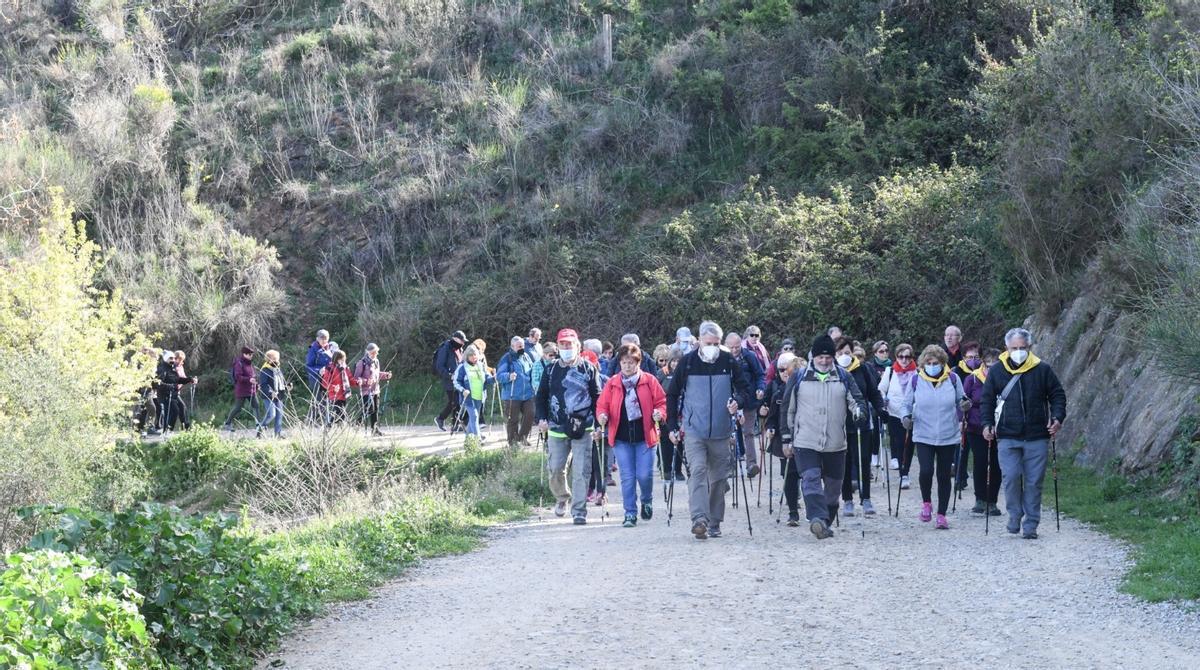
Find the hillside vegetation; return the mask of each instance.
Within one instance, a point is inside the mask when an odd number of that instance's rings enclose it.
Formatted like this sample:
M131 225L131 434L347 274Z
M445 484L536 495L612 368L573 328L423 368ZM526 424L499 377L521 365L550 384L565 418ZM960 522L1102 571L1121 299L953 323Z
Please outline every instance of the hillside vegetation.
M400 346L402 366L425 365L428 353L408 343L438 338L453 327L496 339L536 322L569 323L588 332L664 334L703 315L740 324L752 318L774 333L805 334L834 320L862 336L925 338L949 318L988 335L1023 315L1030 304L1056 306L1072 292L1082 267L1110 240L1124 237L1132 205L1169 196L1170 143L1187 134L1196 9L1174 1L942 0L480 1L66 0L21 4L0 16L3 122L0 174L6 247L17 252L29 239L52 186L60 186L110 256L106 282L123 290L144 329L188 350L224 355L240 342L297 344L317 325L355 343L365 337ZM613 65L605 69L596 35L605 12L614 18Z

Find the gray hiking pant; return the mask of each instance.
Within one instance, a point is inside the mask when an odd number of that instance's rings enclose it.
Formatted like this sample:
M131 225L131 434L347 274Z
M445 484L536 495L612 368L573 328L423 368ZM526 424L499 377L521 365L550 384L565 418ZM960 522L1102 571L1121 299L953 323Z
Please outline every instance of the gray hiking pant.
M758 450L758 442L756 439L755 432L757 428L757 416L753 416L747 411L745 423L741 424L739 429L742 434L745 453L745 466L747 470L757 464L759 455Z
M1039 524L1043 485L1047 462L1049 443L1047 439L1027 441L1003 438L998 440L998 454L1002 475L1003 486L1009 518L1008 525L1009 530L1017 528L1026 533L1035 532Z
M592 463L591 452L592 434L588 433L584 437L574 440L551 436L547 437L548 453L549 485L558 502L571 502L571 512L573 517L587 517L587 495ZM571 485L569 491L566 483L568 466L571 470Z
M719 524L723 521L725 503L725 495L729 487L727 478L733 471L729 438L703 439L684 435L684 446L690 471L688 480L689 506L692 523L702 521L711 526Z

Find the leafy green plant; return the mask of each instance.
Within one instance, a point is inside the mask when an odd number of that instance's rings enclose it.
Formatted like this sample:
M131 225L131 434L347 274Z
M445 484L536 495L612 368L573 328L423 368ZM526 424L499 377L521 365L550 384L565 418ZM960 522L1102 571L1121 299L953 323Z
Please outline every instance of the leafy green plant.
M10 554L4 560L5 569L0 574L0 610L3 614L3 624L0 628L0 666L11 668L100 668L116 670L127 668L159 669L162 665L154 649L154 641L138 608L143 600L130 578L122 574L113 574L85 556L49 550Z
M267 546L250 531L243 530L235 517L219 515L186 515L176 508L146 502L125 512L107 513L60 507L32 509L26 512L54 525L33 538L29 548L81 552L113 572L127 574L145 598L140 604L141 613L158 642L158 653L165 662L185 666L236 667L247 665L246 651L267 645L281 635L305 604L292 596L299 577L267 559Z
M156 501L170 500L199 486L211 482L221 475L236 475L246 456L246 451L241 445L222 439L215 429L201 425L159 443L135 442L126 443L125 448L146 467L150 475L151 495Z

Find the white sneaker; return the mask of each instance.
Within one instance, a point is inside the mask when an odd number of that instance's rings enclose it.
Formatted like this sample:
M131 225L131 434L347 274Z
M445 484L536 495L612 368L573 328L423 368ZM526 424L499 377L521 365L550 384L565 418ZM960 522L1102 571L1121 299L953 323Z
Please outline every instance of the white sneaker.
M910 484L908 476L901 476L900 488L905 490L910 489Z
M871 460L871 467L873 468L877 468L879 464L879 459L878 455L872 455Z
M554 512L556 516L561 517L565 516L566 512L566 502L562 501L557 502L554 508Z
M847 517L855 517L855 509L853 501L846 501L843 505L842 512L842 516Z
M899 470L899 461L895 458L890 458L890 470Z

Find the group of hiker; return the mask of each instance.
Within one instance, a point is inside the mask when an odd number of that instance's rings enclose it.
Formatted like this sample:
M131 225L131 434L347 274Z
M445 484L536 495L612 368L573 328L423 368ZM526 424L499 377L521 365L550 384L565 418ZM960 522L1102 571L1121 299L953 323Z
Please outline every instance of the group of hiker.
M698 539L721 537L729 488L760 475L764 466L781 473L789 526L798 526L802 502L811 533L819 539L831 538L837 517L878 515L871 498L873 470L881 468L890 488L890 470L898 471L897 498L908 488L912 456L919 462L920 521L948 530L947 507L973 478L976 514L998 516L997 493L1004 487L1010 532L1035 540L1040 519L1042 487L1052 441L1066 417L1066 395L1052 368L1032 353L1032 334L1019 327L1005 333L1003 351L964 341L959 327L947 326L942 342L918 349L907 343L874 342L869 350L834 327L814 338L806 352L787 338L771 356L756 325L728 335L714 322L704 321L696 331L680 327L674 342L643 351L638 334L626 334L616 346L562 328L553 342L543 342L540 328L513 338L494 369L487 365L483 343L456 330L435 352L434 368L447 398L435 421L442 431L465 423L465 433L482 439L480 417L490 389L497 384L509 446L529 446L534 424L545 438L544 451L556 516L571 514L576 525L586 524L589 504L603 505L614 467L620 475L625 527L653 517L653 482L656 469L665 482L687 481L692 534Z

